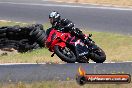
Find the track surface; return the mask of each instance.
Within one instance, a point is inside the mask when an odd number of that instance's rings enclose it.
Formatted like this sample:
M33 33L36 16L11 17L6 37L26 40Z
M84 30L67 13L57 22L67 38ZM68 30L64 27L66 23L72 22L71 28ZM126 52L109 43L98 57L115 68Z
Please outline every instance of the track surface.
M132 9L122 8L117 8L91 5L71 4L61 3L49 2L52 0L18 0L0 0L0 19L12 20L19 21L33 22L44 23L48 22L48 16L51 11L55 10L61 13L62 14L62 18L67 18L73 21L76 25L76 27L85 28L89 28L90 30L99 31L113 32L127 34L132 34Z
M86 71L86 73L90 74L94 73L95 74L100 74L117 73L127 73L132 74L132 63L128 62L124 63L111 63L95 64L97 63L81 64L78 63L74 64L27 64L5 65L0 65L0 81L3 82L16 82L20 81L27 82L50 80L68 80L66 79L74 80L76 75L78 71L79 66L82 66Z

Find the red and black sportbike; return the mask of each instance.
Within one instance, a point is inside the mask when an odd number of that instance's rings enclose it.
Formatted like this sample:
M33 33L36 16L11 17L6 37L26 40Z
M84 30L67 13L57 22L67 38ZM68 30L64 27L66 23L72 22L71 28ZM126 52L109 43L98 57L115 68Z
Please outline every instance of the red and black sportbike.
M77 62L82 63L88 63L90 59L97 63L102 63L106 60L106 56L104 51L99 47L96 44L95 46L95 42L90 38L92 36L88 36L88 40L91 44L90 45L86 44L80 39L75 36L70 34L71 33L64 33L54 29L52 29L48 35L46 41L46 46L49 50L50 51L54 53L50 56L53 57L55 53L61 60L66 62L69 63L73 63Z

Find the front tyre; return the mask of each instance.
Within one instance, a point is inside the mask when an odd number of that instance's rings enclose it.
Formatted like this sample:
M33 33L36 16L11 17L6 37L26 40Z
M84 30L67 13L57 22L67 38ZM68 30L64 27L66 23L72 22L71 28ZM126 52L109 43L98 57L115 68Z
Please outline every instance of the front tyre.
M66 46L67 47L61 48L60 46L56 45L55 47L54 45L54 51L57 56L63 61L67 62L68 63L75 63L76 61L76 57L74 53L71 49Z
M90 54L90 59L97 63L103 63L106 59L106 55L104 51L99 47L95 48ZM95 46L96 46L96 45L95 44Z

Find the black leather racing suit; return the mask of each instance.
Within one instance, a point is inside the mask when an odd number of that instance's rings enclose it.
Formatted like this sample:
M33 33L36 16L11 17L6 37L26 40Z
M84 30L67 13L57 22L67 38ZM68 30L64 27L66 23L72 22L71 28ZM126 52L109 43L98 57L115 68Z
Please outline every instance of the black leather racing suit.
M69 32L73 35L74 35L79 38L83 40L85 40L85 36L82 32L82 31L77 28L74 28L74 23L71 21L67 19L63 19L59 20L59 22L55 22L52 26L51 28L47 29L46 34L49 35L49 34L52 29L53 28L54 28L62 32Z

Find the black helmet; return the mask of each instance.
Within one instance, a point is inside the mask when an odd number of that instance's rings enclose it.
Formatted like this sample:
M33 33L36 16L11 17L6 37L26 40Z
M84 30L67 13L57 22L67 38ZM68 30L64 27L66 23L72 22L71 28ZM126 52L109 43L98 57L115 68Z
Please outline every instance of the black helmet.
M50 13L49 16L49 17L51 24L54 24L55 22L59 22L60 18L60 14L58 12L54 11Z

